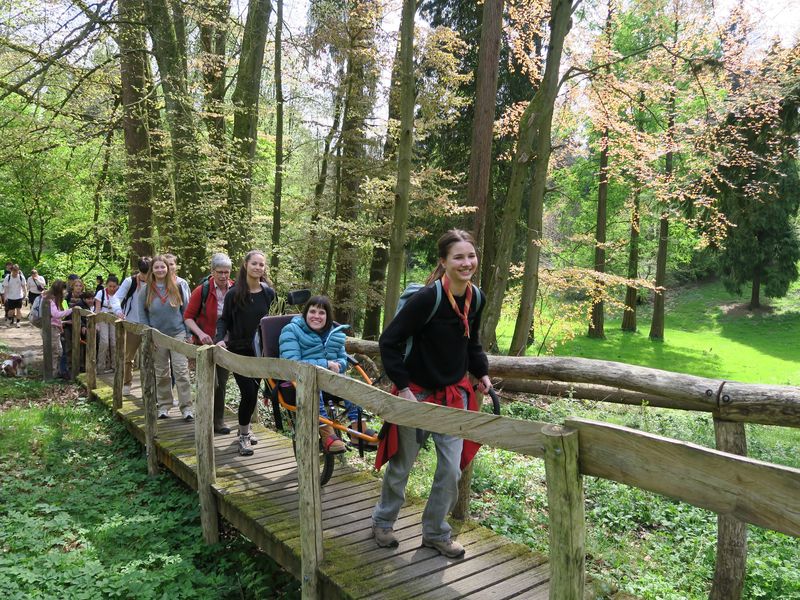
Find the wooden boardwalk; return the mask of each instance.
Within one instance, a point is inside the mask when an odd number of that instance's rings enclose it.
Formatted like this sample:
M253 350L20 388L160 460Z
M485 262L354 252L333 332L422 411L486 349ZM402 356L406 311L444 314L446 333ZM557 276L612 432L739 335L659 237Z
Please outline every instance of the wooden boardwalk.
M455 538L467 548L463 559L446 559L433 550L421 546L421 502L406 502L395 528L401 546L397 549L378 549L371 537L371 513L380 493L380 480L338 462L332 479L322 490L322 515L324 531L324 562L321 569L322 598L441 599L504 599L508 598L547 599L549 591L547 558L475 524L469 523L454 528ZM220 514L298 579L301 573L297 470L290 439L255 424L253 430L259 440L252 457L239 457L235 434L214 437L217 480L213 488ZM158 460L193 489L197 489L194 425L182 420L177 409L172 409L171 419L159 420L156 443ZM138 385L135 380L131 396L125 397L119 416L132 434L144 445L144 413ZM95 396L111 408L111 375L99 377ZM235 423L235 416L229 413L226 418L229 424Z

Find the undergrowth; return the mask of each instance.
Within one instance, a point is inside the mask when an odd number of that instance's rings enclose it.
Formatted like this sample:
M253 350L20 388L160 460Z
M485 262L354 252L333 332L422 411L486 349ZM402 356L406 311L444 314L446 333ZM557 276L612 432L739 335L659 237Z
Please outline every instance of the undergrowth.
M220 544L208 546L202 542L197 496L166 473L150 478L139 445L106 410L84 400L73 386L56 386L69 403L13 405L0 412L0 540L0 568L5 596L16 598L299 598L298 584L250 542L232 530L224 530ZM18 388L0 381L0 398L17 393Z

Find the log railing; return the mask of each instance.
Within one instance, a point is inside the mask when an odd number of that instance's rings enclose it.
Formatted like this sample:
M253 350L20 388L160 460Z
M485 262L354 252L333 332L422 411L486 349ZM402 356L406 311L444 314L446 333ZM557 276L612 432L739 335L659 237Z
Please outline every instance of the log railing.
M724 517L800 537L800 470L772 464L618 426L581 419L570 419L562 426L465 411L402 399L363 383L317 367L279 359L241 357L216 346L195 347L139 325L117 322L118 331L128 331L142 335L142 387L146 418L145 432L149 472L157 472L155 441L155 390L151 348L164 347L197 358L197 391L195 413L198 491L204 539L211 543L218 539L216 503L211 488L215 480L213 436L213 375L215 364L242 375L260 378L292 379L297 382L297 416L296 437L300 506L302 588L304 598L319 598L318 567L322 560L322 531L318 472L317 399L320 389L355 402L382 418L395 423L473 440L545 460L550 522L551 599L582 599L585 572L583 474L625 483L713 511ZM685 390L707 397L704 389L714 381L647 370L648 376L657 377L653 385L673 402L693 402L716 414L720 407L716 402L699 400ZM749 408L732 413L761 423L778 417L760 417L753 407L770 405L768 398L753 395L753 388L778 386L749 386L733 383L730 388ZM555 359L548 370L545 361L537 359L536 377L572 374L582 381L592 381L589 375L575 371L575 365L589 366L593 362L580 359ZM790 387L772 405L794 424L799 393L793 396ZM532 373L497 357L489 359L492 375L515 373L534 380ZM684 378L687 386L676 392L665 383L675 376ZM115 374L113 399L121 398L122 378ZM95 320L113 322L112 315L88 315L90 328ZM608 371L598 379L604 385L617 385ZM635 387L642 393L651 393L653 387L636 383ZM116 372L122 371L121 353L117 352ZM603 363L602 369L619 369L616 363ZM87 361L87 372L96 367ZM87 373L88 382L97 376Z

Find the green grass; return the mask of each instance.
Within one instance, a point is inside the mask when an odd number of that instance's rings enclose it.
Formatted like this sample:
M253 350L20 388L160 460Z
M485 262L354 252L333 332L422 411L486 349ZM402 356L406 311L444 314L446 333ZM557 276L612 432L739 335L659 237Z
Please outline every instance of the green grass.
M220 543L209 547L202 542L197 496L166 473L149 478L140 447L105 408L87 402L73 386L46 387L50 396L70 399L60 404L38 399L0 411L0 568L5 596L17 598L298 598L298 584L244 537L225 529ZM0 398L14 392L10 382L0 379Z
M752 313L740 307L748 299L730 295L718 281L669 291L664 340L656 343L648 338L651 307L640 307L638 318L639 331L633 334L620 331L621 315L613 314L606 318L605 326L606 340L588 339L585 324L575 324L576 336L556 346L555 354L616 361L689 374L755 383L787 385L800 385L800 284L795 284L785 299L769 300L770 310ZM507 324L502 333L510 337L512 324Z

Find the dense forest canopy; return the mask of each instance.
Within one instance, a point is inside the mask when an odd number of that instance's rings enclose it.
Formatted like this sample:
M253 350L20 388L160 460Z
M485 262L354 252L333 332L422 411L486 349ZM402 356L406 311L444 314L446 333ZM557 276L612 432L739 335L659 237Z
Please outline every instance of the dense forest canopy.
M183 275L195 283L205 274L210 253L223 250L238 260L248 248L261 247L270 255L271 278L281 290L304 285L332 296L340 319L353 323L365 337L376 337L404 282L420 280L433 267L437 235L454 226L474 231L481 243L482 285L488 296L481 335L491 347L499 324L514 324L510 353L520 353L545 335L545 306L554 298L571 300L560 314L586 320L590 336L602 337L605 312L624 308L623 330L637 330L637 305L653 301L650 338L664 338L664 298L676 283L717 274L734 290L751 289L751 306L758 306L760 292L779 297L798 276L798 108L800 104L800 49L789 0L763 3L761 14L751 4L717 5L709 0L433 0L386 3L375 0L319 0L284 6L284 0L126 0L89 2L3 2L0 44L0 234L3 258L48 275L127 273L134 256L169 250L180 256Z

